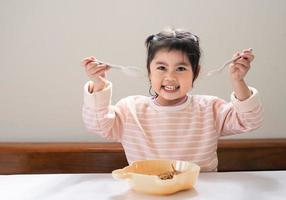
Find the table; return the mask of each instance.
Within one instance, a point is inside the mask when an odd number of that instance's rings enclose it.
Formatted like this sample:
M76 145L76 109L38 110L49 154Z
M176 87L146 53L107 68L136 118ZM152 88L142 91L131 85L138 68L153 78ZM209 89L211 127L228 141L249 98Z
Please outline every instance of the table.
M128 183L123 180L116 180L112 178L111 174L51 174L29 175L0 175L0 199L3 200L103 200L107 199L112 200L122 200L130 199L134 200L147 199L157 200L161 199L168 200L174 199L179 200L185 200L189 199L194 200L207 200L211 199L226 200L239 200L281 200L286 200L286 171L257 171L253 172L223 172L201 173L196 184L194 189L177 193L169 196L156 196L143 194L130 190Z

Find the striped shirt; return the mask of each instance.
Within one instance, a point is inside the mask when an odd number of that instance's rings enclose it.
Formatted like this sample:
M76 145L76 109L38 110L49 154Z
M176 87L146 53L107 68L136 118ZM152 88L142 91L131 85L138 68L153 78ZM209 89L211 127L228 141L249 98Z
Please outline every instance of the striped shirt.
M141 96L140 95L127 97L121 100L115 105L111 105L112 84L110 81L104 90L90 94L88 91L88 82L84 88L83 119L86 129L103 137L114 141L121 142L125 152L129 164L136 160L155 159L170 159L191 161L197 164L201 167L201 171L216 171L218 163L217 154L217 144L220 136L229 135L251 131L260 127L262 123L262 108L257 90L251 87L252 95L247 100L241 101L237 100L232 92L231 97L231 102L227 102L217 97L204 95L189 95L186 101L179 105L173 106L161 106L155 103L151 97Z

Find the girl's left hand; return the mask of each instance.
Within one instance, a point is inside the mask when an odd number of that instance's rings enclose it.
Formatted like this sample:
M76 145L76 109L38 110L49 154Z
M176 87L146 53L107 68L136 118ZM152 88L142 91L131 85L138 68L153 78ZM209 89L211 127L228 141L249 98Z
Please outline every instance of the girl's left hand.
M229 72L232 79L232 80L236 81L240 81L243 80L251 66L250 65L254 58L254 56L251 48L247 49L244 49L242 53L238 52L237 53L233 55L233 58L240 56L242 57L230 64Z

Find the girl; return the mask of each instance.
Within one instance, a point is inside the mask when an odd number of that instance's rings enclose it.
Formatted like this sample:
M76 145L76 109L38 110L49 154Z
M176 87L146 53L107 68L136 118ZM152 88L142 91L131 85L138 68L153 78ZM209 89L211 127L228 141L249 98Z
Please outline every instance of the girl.
M150 84L150 91L155 94L151 97L141 96L130 96L121 100L115 105L110 105L112 90L112 83L106 79L105 74L109 67L102 64L96 64L94 57L85 58L82 62L88 76L92 80L87 83L84 88L83 120L87 129L106 138L121 142L125 151L129 164L136 160L151 159L170 159L191 161L199 165L202 171L216 171L218 163L216 150L219 137L234 134L251 131L260 127L262 122L262 109L257 90L246 85L244 78L250 67L250 63L255 58L250 48L234 55L242 57L230 65L229 73L234 91L231 95L231 102L227 102L219 98L212 96L188 94L200 72L200 55L199 38L191 33L182 30L168 29L157 34L149 36L146 41L147 51L147 67Z

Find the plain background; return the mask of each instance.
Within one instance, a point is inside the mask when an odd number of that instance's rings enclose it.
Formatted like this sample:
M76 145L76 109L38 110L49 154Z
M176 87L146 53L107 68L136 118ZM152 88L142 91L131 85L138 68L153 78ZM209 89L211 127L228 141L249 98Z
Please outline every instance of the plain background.
M195 83L193 94L205 94L214 95L229 100L232 91L227 72L211 77L203 76L207 71L220 66L236 52L246 48L253 47L256 58L246 79L249 85L255 87L259 90L263 105L265 114L263 127L251 133L237 135L230 138L285 138L285 113L286 109L285 76L286 28L285 24L286 14L286 0L218 0L214 1L200 0L119 0L96 0L0 0L0 141L40 141L44 142L55 141L106 141L101 138L86 131L83 125L81 117L81 108L83 100L83 85L88 80L83 69L80 65L80 61L87 56L94 55L103 60L118 64L138 66L145 70L146 52L144 42L148 35L158 32L168 26L185 29L198 35L201 41L203 70L201 76ZM139 94L148 95L149 82L146 76L139 79L135 77L130 77L118 71L113 70L107 75L114 85L113 104L125 96Z

